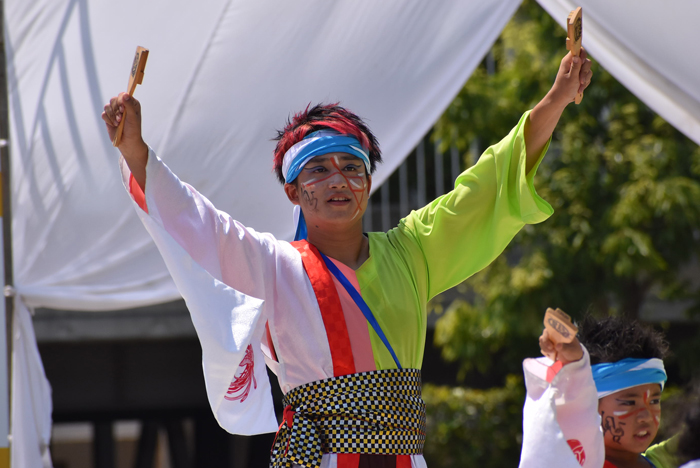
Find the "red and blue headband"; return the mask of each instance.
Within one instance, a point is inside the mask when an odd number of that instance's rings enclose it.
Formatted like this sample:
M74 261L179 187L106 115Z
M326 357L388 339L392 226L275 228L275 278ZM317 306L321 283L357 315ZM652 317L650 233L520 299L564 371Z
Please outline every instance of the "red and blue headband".
M332 130L320 130L307 135L304 139L292 146L284 155L282 165L282 173L287 183L293 182L301 172L306 163L314 157L321 155L335 152L339 152L351 154L363 160L368 172L370 168L370 163L367 151L354 136L342 135Z

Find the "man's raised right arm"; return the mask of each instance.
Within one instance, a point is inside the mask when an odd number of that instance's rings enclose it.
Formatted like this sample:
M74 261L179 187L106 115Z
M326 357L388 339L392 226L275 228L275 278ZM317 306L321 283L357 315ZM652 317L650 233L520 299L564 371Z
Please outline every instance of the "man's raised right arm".
M126 118L120 144L118 148L125 160L135 180L144 192L146 183L146 165L148 161L148 147L142 138L141 129L141 106L138 100L125 93L120 93L118 96L111 98L109 103L104 106L104 110L101 116L105 123L110 140L113 141L122 118Z

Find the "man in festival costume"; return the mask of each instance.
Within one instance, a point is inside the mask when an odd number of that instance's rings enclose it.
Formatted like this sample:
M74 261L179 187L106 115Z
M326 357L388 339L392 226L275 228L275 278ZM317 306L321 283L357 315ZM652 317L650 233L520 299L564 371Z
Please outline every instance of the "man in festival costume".
M534 192L533 177L563 110L591 81L591 64L583 50L580 57L564 56L551 90L533 110L525 113L510 134L483 154L477 164L458 177L454 190L404 218L397 227L385 233L362 233L362 219L372 183L371 174L381 157L375 137L357 116L338 106L317 106L295 115L280 134L273 165L291 203L298 207L297 241L289 243L241 225L175 176L142 139L140 103L124 93L110 100L102 115L111 139L123 115L125 122L120 148L124 183L138 206L137 212L156 243L179 290L187 304L202 346L204 374L210 405L220 425L231 433L252 434L277 430L265 366L265 361L279 379L285 409L272 452L272 467L424 467L425 413L420 394L420 374L426 334L426 306L429 299L466 279L496 258L524 224L545 221L553 209Z
M590 354L593 375L599 400L598 409L601 418L605 444L605 468L678 468L675 456L676 437L649 448L657 433L661 417L660 396L667 378L663 363L668 347L660 333L635 321L618 317L610 317L600 320L587 316L580 325L578 337Z

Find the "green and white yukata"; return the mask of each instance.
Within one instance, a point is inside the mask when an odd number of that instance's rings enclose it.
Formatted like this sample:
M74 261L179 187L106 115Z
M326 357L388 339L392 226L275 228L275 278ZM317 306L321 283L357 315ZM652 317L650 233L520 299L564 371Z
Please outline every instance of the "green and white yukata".
M216 208L206 198L177 178L151 150L147 166L145 200L137 201L139 215L156 242L177 285L190 310L203 348L203 363L209 401L218 422L231 433L248 434L275 431L279 425L274 413L264 362L274 371L285 394L300 386L346 374L397 369L396 362L350 296L333 275L325 277L329 295L340 299L340 310L336 307L333 318L324 317L302 258L304 244L294 245L244 226ZM334 260L371 309L404 369L421 369L427 328L426 306L432 297L473 275L495 259L525 224L540 223L553 213L551 206L536 194L533 183L535 168L526 174L524 131L527 112L508 136L485 151L476 164L457 177L454 189L421 209L409 213L392 231L368 233L370 257L356 272ZM357 454L323 453L321 467L357 467L361 457ZM380 466L425 467L422 454L401 455ZM125 164L121 163L124 181L135 201L142 197Z

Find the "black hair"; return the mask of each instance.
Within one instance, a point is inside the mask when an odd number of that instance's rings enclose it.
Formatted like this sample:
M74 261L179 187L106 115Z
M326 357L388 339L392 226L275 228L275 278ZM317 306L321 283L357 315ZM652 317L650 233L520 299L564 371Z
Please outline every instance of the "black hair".
M635 320L614 316L597 319L588 313L578 325L579 330L578 335L579 340L586 348L590 355L592 365L607 362L616 362L626 358L640 358L647 359L656 358L663 359L668 353L668 344L665 340L664 335L651 327L646 326Z

